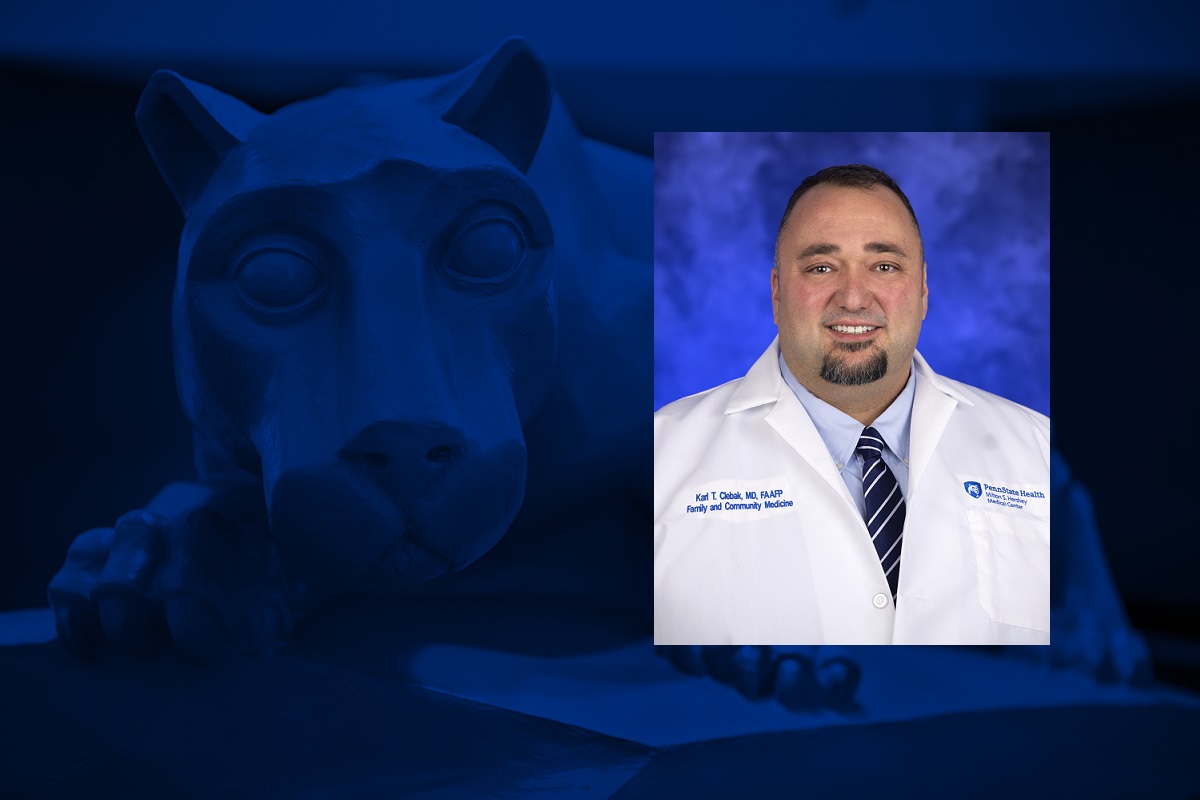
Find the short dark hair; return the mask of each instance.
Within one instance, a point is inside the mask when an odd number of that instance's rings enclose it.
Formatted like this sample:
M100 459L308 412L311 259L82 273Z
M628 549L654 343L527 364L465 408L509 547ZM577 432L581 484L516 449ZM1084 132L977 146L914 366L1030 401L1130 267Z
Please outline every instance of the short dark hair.
M909 200L894 179L878 168L861 164L844 165L828 167L804 179L791 195L781 219L776 241L776 261L778 257L778 246L785 226L795 205L801 196L816 186L823 184L869 190L878 185L882 185L897 195L909 213L920 238L920 229L915 213Z

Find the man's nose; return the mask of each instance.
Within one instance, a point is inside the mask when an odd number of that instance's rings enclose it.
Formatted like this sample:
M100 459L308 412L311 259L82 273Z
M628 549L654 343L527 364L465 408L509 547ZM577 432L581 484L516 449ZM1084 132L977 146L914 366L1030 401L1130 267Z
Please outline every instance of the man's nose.
M839 307L852 311L856 311L869 308L874 301L865 277L856 270L845 270L842 274L842 278L834 298Z

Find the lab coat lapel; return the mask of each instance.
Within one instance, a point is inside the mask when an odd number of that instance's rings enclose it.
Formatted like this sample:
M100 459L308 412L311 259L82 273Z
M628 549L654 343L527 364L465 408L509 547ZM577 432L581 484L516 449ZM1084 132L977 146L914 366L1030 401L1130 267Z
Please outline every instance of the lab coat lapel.
M853 501L843 479L837 471L828 450L803 406L790 390L783 384L784 390L775 406L764 419L789 446L793 448L830 487L853 508Z
M920 354L916 353L913 358L917 377L913 405L910 438L909 504L917 497L921 480L946 427L958 403L949 389L931 369Z
M834 492L854 509L854 503L819 433L802 405L785 383L778 367L779 342L778 337L751 368L728 404L726 414L734 413L759 405L774 403L773 408L765 415L765 420L790 448L795 450L816 473L827 483Z
M853 509L854 501L829 456L829 451L804 407L788 387L779 371L779 336L753 365L724 410L727 415L769 403L774 404L764 418L779 436L793 450Z

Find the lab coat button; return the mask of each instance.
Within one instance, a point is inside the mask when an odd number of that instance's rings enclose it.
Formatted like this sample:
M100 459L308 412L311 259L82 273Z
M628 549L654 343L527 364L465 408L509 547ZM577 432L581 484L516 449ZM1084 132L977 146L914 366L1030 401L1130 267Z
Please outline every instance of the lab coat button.
M874 606L881 609L888 605L888 599L886 595L882 593L877 593L873 599Z

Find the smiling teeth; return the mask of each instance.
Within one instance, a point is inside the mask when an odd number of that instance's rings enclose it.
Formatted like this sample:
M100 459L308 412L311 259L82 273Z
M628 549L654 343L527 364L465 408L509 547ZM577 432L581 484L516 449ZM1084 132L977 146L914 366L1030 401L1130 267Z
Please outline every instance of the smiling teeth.
M875 330L875 326L856 326L834 325L830 328L838 332L853 334L860 334Z

